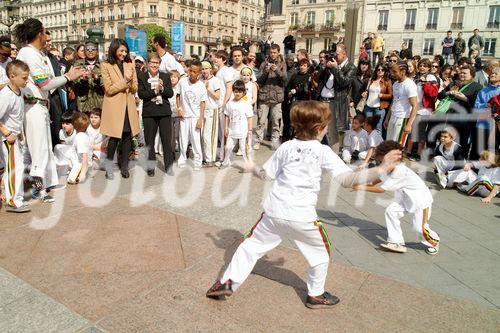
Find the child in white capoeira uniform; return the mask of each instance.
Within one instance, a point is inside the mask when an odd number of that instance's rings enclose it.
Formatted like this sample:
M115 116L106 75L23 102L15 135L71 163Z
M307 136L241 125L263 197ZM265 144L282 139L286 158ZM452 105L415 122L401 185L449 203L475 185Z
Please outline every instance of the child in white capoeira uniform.
M251 153L252 124L253 110L250 104L243 100L246 90L243 81L238 80L233 83L232 90L234 98L226 104L225 113L225 135L226 139L225 154L221 167L228 167L231 163L232 151L235 145L236 141L239 141L239 150L243 153L243 157L247 167L251 167L252 160Z
M490 203L492 199L500 192L500 157L489 151L483 151L480 155L479 161L470 162L465 164L463 170L456 170L448 172L448 185L451 187L456 185L459 190L466 193L471 196L480 196L483 203ZM471 169L478 169L477 173Z
M414 230L422 236L422 243L427 246L426 253L430 255L434 255L438 253L439 245L439 237L437 233L430 229L428 222L431 215L431 208L433 200L431 193L421 178L414 172L401 162L386 173L382 174L379 180L373 184L381 183L378 185L361 185L353 187L356 190L363 190L376 193L382 193L386 191L394 191L396 201L390 204L386 209L385 216L388 234L387 243L381 244L381 247L389 251L403 253L407 251L404 240L400 223L400 219L407 213L413 213L412 225ZM376 149L375 158L380 162L387 153L395 149L403 149L401 145L393 140L382 142Z
M0 166L5 166L2 182L4 187L5 200L7 204L6 212L17 212L15 213L29 212L30 208L24 203L24 191L23 184L24 162L20 143L23 139L24 102L21 92L21 88L25 87L27 83L29 74L29 67L24 63L18 60L14 60L7 65L6 71L9 81L5 87L0 92L0 141L1 145L0 152Z
M95 164L94 166L97 170L101 165L101 163L105 158L106 153L104 152L106 144L107 137L100 132L100 127L102 110L99 108L95 108L89 112L89 117L90 123L86 131L90 141L90 145L92 152L92 160Z
M364 119L363 115L360 114L355 116L352 122L351 129L346 132L344 138L343 142L342 159L348 164L355 160L359 160L359 152L366 151L368 147L367 143L368 139L368 133L363 129Z
M58 170L61 175L67 175L71 168L70 160L74 155L74 148L73 143L77 132L76 131L73 126L73 118L76 112L72 111L67 111L61 115L62 128L59 131L59 143L55 145L54 150L54 154L56 163Z
M212 64L207 61L202 61L202 73L203 81L207 90L208 98L205 108L204 119L204 124L202 134L202 142L203 150L204 166L209 167L214 166L217 155L217 151L219 118L218 111L220 104L221 83L219 79L212 74Z
M456 131L451 128L446 128L441 131L440 138L440 143L436 148L434 152L433 165L434 163L434 171L438 183L442 188L446 188L448 185L448 173L453 170L461 169L465 162L462 148L460 144L454 141Z
M200 134L204 119L205 106L208 99L207 91L203 82L198 79L202 69L201 61L193 61L188 70L188 77L182 78L179 82L179 93L177 96L177 112L180 119L180 131L179 135L180 155L177 163L179 168L185 167L187 160L187 153L188 143L191 143L194 155L194 165L193 169L196 171L201 170L202 164L202 151Z
M380 116L376 115L375 116L367 118L364 123L363 126L365 130L368 134L367 146L368 150L359 152L359 158L363 161L359 167L359 169L364 168L370 164L370 162L374 156L374 153L377 146L384 141L379 130L376 128L378 123L380 120Z
M324 291L324 287L330 258L331 247L326 230L318 220L315 207L321 181L322 171L325 170L345 187L376 179L381 173L393 167L395 162L401 158L401 151L390 152L380 167L354 172L327 146L319 143L326 133L332 115L326 104L315 101L296 102L291 111L291 120L297 138L282 144L265 164L260 172L261 175L275 180L272 189L264 201L264 212L258 223L252 228L238 248L222 277L206 292L208 298L221 299L231 295L246 279L251 272L258 259L280 244L283 238L293 240L309 264L307 283L308 293L306 306L310 308L331 307L339 302L338 298Z
M90 138L87 133L87 129L90 123L89 118L85 113L77 112L74 117L73 125L77 133L73 142L75 158L73 159L72 168L68 178L68 183L74 184L85 181L92 162L92 151Z

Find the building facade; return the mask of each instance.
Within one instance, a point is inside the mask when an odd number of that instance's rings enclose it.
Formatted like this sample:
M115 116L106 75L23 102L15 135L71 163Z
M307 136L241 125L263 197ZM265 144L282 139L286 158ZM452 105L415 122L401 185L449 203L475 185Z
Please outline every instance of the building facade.
M385 50L400 50L402 41L406 42L415 54L419 54L423 56L429 56L442 53L442 41L449 29L455 38L460 30L467 41L475 28L479 29L485 43L483 58L498 57L500 53L500 45L498 45L500 12L500 0L465 0L461 1L439 0L412 1L408 0L378 0L376 1L367 1L364 31L365 37L368 32L378 32L385 38Z

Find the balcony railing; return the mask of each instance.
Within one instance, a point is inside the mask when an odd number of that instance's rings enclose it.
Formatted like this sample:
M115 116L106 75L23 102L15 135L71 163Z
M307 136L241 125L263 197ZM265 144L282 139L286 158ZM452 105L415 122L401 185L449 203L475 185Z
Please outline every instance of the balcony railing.
M195 21L195 19L193 18L189 18L189 22L192 23L196 22Z
M214 11L214 7L210 5L208 7L209 12L210 11Z
M203 24L203 19L197 19L197 23L199 24Z
M167 13L167 18L170 19L174 19L174 14L170 13L168 15Z
M213 21L209 21L208 20L207 25L212 26L214 25Z
M99 17L99 21L103 21L106 19L103 17Z
M72 24L75 25L77 24L77 20L72 20Z
M180 2L181 4L186 5L187 1L188 0L180 0Z
M115 38L115 35L113 34L109 34L108 40L109 38L110 40Z
M80 8L85 8L85 3L81 3L80 6Z
M76 10L77 9L77 5L72 5L71 8L72 10Z
M426 28L428 30L437 30L437 23L427 23Z
M81 24L86 24L86 19L81 19Z
M125 15L124 14L120 14L119 16L118 14L118 19L120 20L124 20L125 19Z
M451 26L452 29L462 29L463 27L463 23L452 23Z
M108 20L113 21L114 19L114 15L109 15L108 18Z
M415 30L415 24L405 24L405 25L404 29L407 30Z
M186 22L186 17L184 16L180 16L180 20Z
M205 43L210 45L210 44L214 45L212 44L218 44L218 38L212 37L204 37L203 40Z
M90 22L93 23L97 22L96 21L96 19L94 18L90 18Z
M320 27L320 31L326 32L333 31L340 31L341 28L340 25L335 25L334 23L328 22L327 23L323 25Z
M382 31L387 31L387 25L383 25L379 24L377 28L377 30Z
M312 24L305 24L307 25L302 25L297 28L297 32L306 33L311 33L316 31L316 25Z
M222 42L225 43L233 43L233 37L231 36L223 36L222 38Z
M194 7L196 5L194 1L189 1L189 5Z
M147 14L151 17L157 17L158 16L158 12L150 12Z
M96 4L92 1L93 2L89 2L88 6L90 7L94 7L95 5Z
M99 6L103 6L104 4L104 0L99 0L98 3Z
M139 18L139 13L133 13L132 16L132 18Z
M80 36L78 35L69 35L67 36L68 42L77 43L80 41Z
M499 29L500 25L500 22L488 22L487 24L487 28L494 28Z

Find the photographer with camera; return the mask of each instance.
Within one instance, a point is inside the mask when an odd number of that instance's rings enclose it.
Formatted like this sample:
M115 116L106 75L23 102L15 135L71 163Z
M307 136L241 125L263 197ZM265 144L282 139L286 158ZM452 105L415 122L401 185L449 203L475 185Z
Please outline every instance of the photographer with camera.
M259 86L258 101L258 124L256 134L256 142L254 148L257 151L260 147L260 143L264 138L264 134L267 128L267 121L269 112L271 113L272 129L272 134L271 139L272 149L276 149L279 145L279 140L281 133L281 123L282 115L281 104L284 100L284 83L286 79L286 67L285 63L280 56L280 47L276 44L270 45L270 51L269 55L260 67L257 82Z
M319 84L318 89L319 95L318 100L329 104L333 117L328 129L328 140L330 147L338 142L342 143L343 135L349 128L349 93L353 79L356 75L357 69L355 65L348 60L346 47L343 43L336 46L336 52L329 51L325 56L326 63L325 68L319 74L318 80Z

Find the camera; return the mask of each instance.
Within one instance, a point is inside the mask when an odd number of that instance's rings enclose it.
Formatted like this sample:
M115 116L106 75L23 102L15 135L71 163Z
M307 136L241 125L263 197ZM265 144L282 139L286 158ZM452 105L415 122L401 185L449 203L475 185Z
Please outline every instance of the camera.
M336 60L337 55L335 51L328 51L325 55L325 59L327 62L330 61Z

